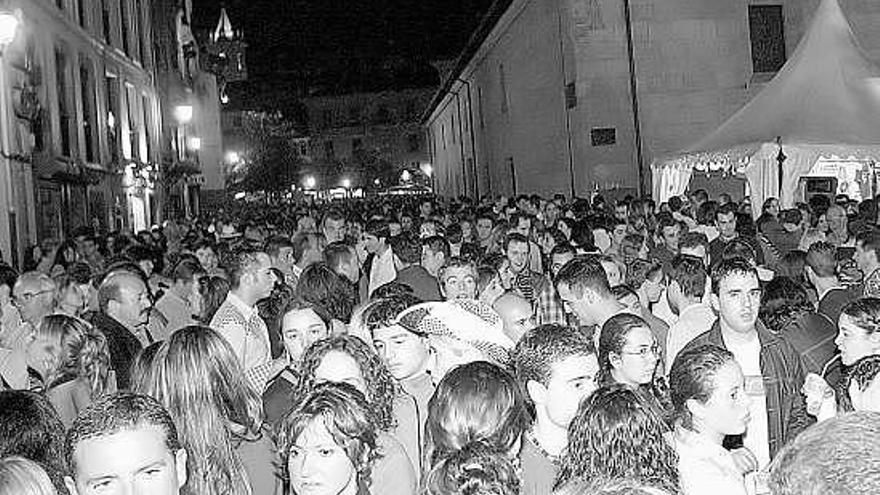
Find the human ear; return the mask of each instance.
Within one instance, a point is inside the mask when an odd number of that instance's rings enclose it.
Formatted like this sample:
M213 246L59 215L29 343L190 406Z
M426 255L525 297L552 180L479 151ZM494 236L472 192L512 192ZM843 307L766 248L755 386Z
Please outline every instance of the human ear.
M542 384L534 380L529 380L526 385L526 390L531 400L536 404L542 404L546 402L547 392L547 388Z
M178 483L178 488L181 488L185 485L188 478L187 467L187 463L188 455L185 449L181 448L174 454L175 458L175 466Z
M719 298L717 294L712 293L710 296L710 301L712 309L716 312L720 312L720 303Z
M79 495L76 486L75 482L72 477L66 476L64 478L64 483L70 495Z

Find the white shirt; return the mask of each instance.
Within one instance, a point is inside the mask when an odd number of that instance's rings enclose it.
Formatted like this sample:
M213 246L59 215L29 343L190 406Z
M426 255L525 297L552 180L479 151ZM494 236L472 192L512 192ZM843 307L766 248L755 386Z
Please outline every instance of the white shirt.
M370 295L379 287L395 280L397 273L395 268L392 249L389 247L382 253L375 256L373 260L369 276L368 293Z
M768 423L768 417L766 405L766 395L763 383L763 377L760 366L760 354L761 344L756 334L753 340L745 343L739 342L731 342L731 338L725 340L726 347L730 350L741 367L746 380L746 392L750 400L749 410L751 417L744 439L744 445L757 457L760 470L766 468L770 462Z
M677 321L671 325L667 334L666 348L667 356L667 376L671 369L672 363L679 352L689 343L695 338L710 329L717 318L714 312L708 305L701 303L695 303L681 310Z
M683 495L746 495L747 492L743 476L738 469L731 453L719 445L700 434L683 428L679 427L674 432L674 446L679 456L678 466Z

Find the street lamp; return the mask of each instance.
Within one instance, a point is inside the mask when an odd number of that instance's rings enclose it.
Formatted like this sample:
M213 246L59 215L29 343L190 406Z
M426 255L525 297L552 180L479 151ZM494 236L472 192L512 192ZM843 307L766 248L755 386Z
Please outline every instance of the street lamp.
M307 176L304 181L304 187L307 189L314 189L316 185L316 179L312 176Z
M240 161L241 157L239 153L235 151L230 151L226 153L226 159L227 163L232 164L236 164Z
M0 12L0 46L4 47L11 43L15 38L20 21L15 13L7 11Z
M185 124L189 123L192 119L193 115L193 107L190 105L177 105L174 110L174 116L177 121L181 124Z
M192 137L191 139L190 137L188 144L190 149L194 150L195 151L199 151L201 147L201 139L197 137Z
M351 180L348 178L343 178L341 182L341 186L346 189L349 189L351 186Z

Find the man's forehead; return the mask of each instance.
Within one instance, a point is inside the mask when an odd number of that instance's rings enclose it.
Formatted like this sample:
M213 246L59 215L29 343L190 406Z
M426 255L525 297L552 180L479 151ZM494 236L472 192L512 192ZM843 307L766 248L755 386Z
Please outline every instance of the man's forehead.
M747 290L760 289L760 284L756 274L749 272L735 272L729 274L721 279L719 282L719 288L721 291L740 290Z
M411 332L402 326L397 324L386 326L380 326L372 331L374 339L382 340L383 339L390 339L402 336L416 335Z

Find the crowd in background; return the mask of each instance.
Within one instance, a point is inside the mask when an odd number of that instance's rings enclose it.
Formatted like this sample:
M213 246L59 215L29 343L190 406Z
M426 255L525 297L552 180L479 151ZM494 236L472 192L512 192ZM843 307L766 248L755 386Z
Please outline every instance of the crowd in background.
M0 494L97 494L498 495L593 494L776 495L880 493L880 201L820 196L784 209L774 197L753 213L749 197L738 201L699 190L658 205L650 199L537 197L442 200L431 197L384 197L319 204L235 204L209 217L166 223L135 235L79 229L64 241L48 240L29 249L23 272L0 264Z

